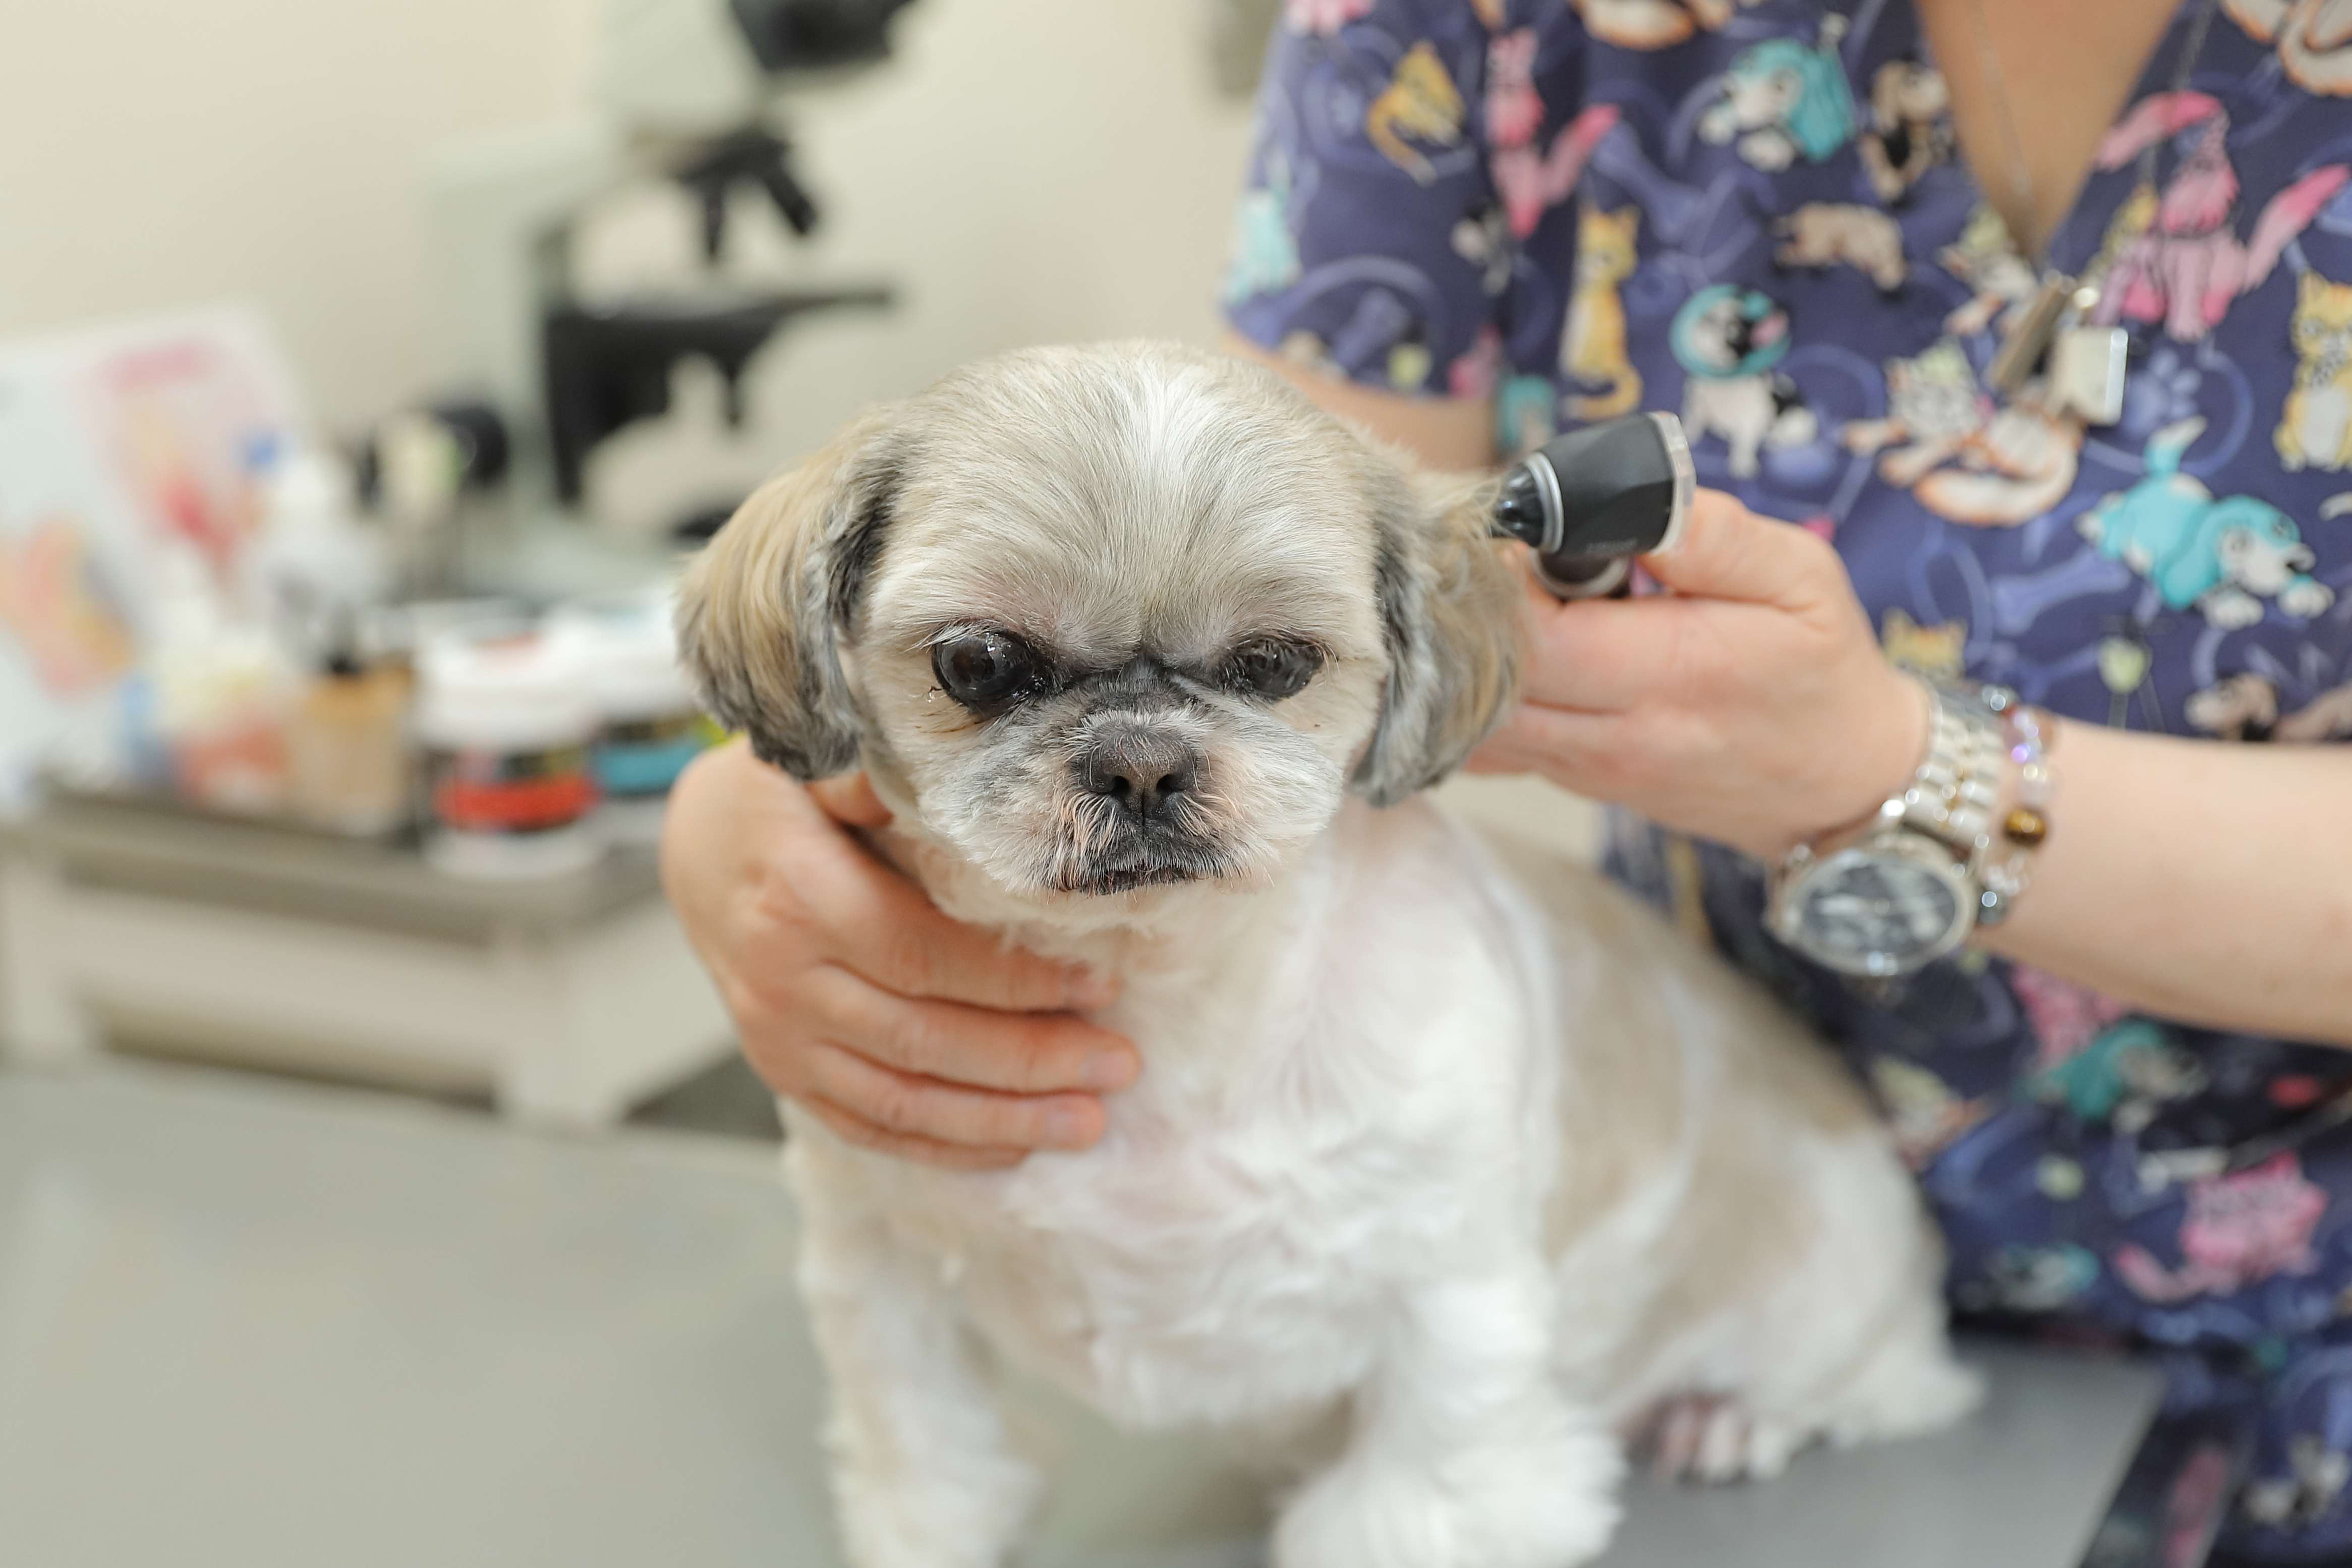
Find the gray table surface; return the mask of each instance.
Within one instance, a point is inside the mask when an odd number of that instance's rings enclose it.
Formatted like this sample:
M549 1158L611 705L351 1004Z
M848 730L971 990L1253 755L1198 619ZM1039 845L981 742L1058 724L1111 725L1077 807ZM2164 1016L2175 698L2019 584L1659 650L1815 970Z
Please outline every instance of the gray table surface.
M359 839L149 802L58 794L22 821L0 823L0 843L54 859L76 883L368 927L464 939L509 926L556 932L587 925L659 894L658 869L651 848L616 848L591 867L560 875L507 881L473 880L444 874L421 857L410 835L379 840Z
M0 1072L0 1563L53 1568L363 1568L760 1564L829 1568L836 1562L815 1441L822 1382L791 1291L792 1218L765 1149L724 1140L641 1132L588 1144L522 1134L468 1114L382 1097L165 1070L112 1067L67 1078ZM1808 1455L1771 1484L1708 1491L1638 1483L1610 1567L2073 1568L2155 1396L2153 1378L2126 1365L1978 1346L1995 1385L1990 1407L1960 1430L1922 1442L1843 1455ZM1254 1490L1190 1439L1111 1437L1070 1407L1044 1398L1032 1413L1064 1463L1027 1559L1034 1567L1213 1568L1258 1559Z

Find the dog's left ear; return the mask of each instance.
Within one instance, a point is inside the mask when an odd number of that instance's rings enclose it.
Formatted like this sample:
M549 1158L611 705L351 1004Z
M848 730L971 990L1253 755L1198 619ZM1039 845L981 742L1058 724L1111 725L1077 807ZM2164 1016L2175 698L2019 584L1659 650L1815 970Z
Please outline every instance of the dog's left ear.
M867 411L821 453L762 486L737 511L688 570L678 589L677 618L680 655L714 717L748 734L754 755L803 780L830 777L858 766L862 726L835 649L836 637L853 627L898 490L905 457L899 409L885 406Z
M1351 783L1377 807L1393 804L1450 775L1503 719L1517 697L1524 643L1522 584L1489 530L1494 483L1452 476L1403 472L1383 464L1371 489L1378 536L1374 581L1391 667L1377 727Z

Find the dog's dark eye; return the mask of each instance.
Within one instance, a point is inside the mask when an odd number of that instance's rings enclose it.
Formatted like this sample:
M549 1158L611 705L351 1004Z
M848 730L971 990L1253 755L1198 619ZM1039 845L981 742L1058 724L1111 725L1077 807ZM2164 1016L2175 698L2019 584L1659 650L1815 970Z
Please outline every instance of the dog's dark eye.
M1287 699L1305 687L1320 667L1323 654L1313 645L1268 637L1245 643L1235 649L1224 665L1224 683L1232 689L1273 700Z
M965 707L983 716L992 715L1036 689L1041 681L1041 666L1034 653L1016 638L993 630L965 632L935 645L933 654L934 674L948 694Z

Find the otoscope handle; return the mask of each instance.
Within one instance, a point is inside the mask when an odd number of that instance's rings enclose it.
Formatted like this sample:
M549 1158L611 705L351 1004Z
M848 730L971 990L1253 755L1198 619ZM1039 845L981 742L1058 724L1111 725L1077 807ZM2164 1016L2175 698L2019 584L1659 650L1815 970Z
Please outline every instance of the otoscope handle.
M1630 558L1673 549L1685 527L1696 483L1689 446L1679 421L1671 413L1653 413L1622 417L1574 430L1553 439L1506 474L1492 523L1496 535L1521 539L1534 551L1538 580L1560 599L1595 597L1615 591L1628 577Z

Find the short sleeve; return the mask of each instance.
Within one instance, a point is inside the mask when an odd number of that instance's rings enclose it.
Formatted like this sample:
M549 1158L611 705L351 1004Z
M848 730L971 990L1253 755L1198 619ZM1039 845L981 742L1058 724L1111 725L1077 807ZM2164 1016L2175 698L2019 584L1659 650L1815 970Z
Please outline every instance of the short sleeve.
M1511 287L1523 214L1506 208L1489 156L1499 134L1506 146L1547 150L1576 106L1545 101L1539 86L1570 78L1555 68L1537 78L1538 51L1559 56L1555 26L1513 26L1511 12L1525 5L1574 24L1569 6L1518 0L1288 0L1262 77L1248 180L1239 199L1222 299L1231 325L1247 339L1296 361L1376 388L1408 394L1490 396L1503 359L1499 321Z

